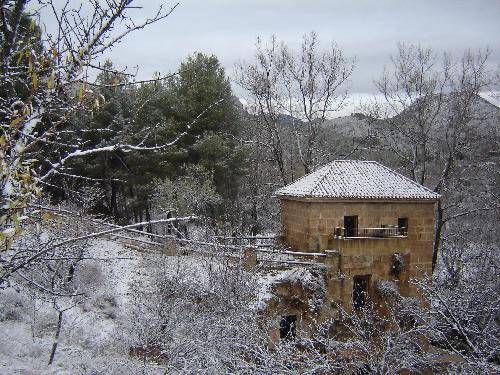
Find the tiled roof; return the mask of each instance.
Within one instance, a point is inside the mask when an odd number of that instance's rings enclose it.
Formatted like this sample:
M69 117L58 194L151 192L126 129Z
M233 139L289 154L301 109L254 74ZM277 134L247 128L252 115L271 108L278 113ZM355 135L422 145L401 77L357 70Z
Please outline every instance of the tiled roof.
M371 199L378 200L382 199L411 200L438 200L440 195L404 176L374 161L338 160L332 162L280 189L274 193L278 196L283 196L309 198L354 199Z

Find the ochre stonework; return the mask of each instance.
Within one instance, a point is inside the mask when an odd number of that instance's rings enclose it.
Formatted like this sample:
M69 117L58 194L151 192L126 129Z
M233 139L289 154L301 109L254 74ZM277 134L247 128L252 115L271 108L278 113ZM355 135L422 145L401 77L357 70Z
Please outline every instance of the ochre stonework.
M353 277L357 275L369 275L369 292L372 299L376 299L375 284L379 279L396 281L403 296L416 296L416 289L408 282L412 278L420 278L425 274L430 275L433 247L434 225L434 201L362 201L358 200L346 201L339 201L323 199L297 198L281 197L281 214L283 239L294 251L315 252L328 252L327 263L328 274L327 279L328 299L339 303L348 310L352 308ZM398 225L398 218L408 218L408 232L406 237L384 238L334 238L334 229L344 227L344 216L358 216L358 228L379 228ZM404 264L402 272L394 276L393 267L395 254L399 254Z

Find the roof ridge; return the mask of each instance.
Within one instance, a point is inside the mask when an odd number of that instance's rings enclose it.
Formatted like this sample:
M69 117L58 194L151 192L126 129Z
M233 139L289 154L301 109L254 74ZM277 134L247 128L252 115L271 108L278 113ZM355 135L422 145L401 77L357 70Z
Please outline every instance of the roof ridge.
M314 188L315 188L320 184L318 183L323 182L327 175L330 173L335 162L336 161L333 161L326 164L322 167L320 168L328 167L328 171L321 176L321 178L316 181ZM313 190L312 188L311 190Z
M376 161L370 160L365 160L347 159L337 159L332 161L326 164L329 164L335 162L350 162L367 163L377 163Z
M300 177L294 181L290 182L290 183L285 185L278 189L278 191L286 187L296 183L317 172L321 169L327 166L330 163L326 163L328 164L325 164L315 170L308 173Z

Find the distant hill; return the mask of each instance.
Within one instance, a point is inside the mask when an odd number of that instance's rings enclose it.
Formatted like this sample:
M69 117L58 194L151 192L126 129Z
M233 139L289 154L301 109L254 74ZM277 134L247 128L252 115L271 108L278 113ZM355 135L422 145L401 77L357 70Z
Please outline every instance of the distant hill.
M471 120L472 128L478 133L488 134L499 137L500 123L500 108L491 97L480 94L481 95L476 95L473 104L473 109L471 113ZM445 100L436 119L437 122L441 121L445 123L449 120L448 116L450 116L451 110L450 105L452 105L454 97L453 96L458 94L450 93L445 96ZM411 116L411 112L417 110L419 103L417 100L414 105L394 117L394 119L400 117L403 121ZM437 127L435 132L445 131L445 127Z
M363 138L374 134L376 130L371 124L377 120L362 113L354 113L351 115L330 119L325 121L322 126L328 136L346 137L353 138ZM500 128L500 101L494 92L493 94L481 94L477 96L472 120L475 128L479 132L483 132L489 134L494 137L498 137ZM287 127L293 124L299 124L303 121L285 114L280 116L280 124ZM394 116L393 119L402 118L407 118L409 114L407 112L411 111L411 107L401 113ZM448 111L445 106L441 111L442 120L445 120ZM247 115L249 115L243 103L239 102L239 109Z
M326 131L338 134L344 136L349 136L358 138L361 137L367 137L370 132L369 118L361 114L353 114L353 115L335 118L327 121L322 125Z

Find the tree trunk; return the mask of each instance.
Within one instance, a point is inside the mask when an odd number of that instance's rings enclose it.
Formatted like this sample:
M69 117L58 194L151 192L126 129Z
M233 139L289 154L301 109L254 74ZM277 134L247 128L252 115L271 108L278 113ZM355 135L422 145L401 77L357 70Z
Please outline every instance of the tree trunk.
M254 196L252 200L251 219L252 224L251 227L251 236L255 236L257 235L259 231L258 220L258 214L256 197Z
M277 163L281 178L284 186L288 184L288 181L286 176L285 165L282 153L278 150L274 150L274 154L276 163Z
M137 212L139 222L143 222L143 213L142 208L141 208L136 205L134 209L135 212ZM136 228L140 229L139 230L143 231L144 229L144 227L142 225Z
M57 348L61 330L63 316L63 312L59 310L57 326L53 345L52 348L49 360L48 365L51 365L53 362Z
M146 221L148 221L149 222L146 229L148 233L153 233L153 230L151 222L150 224L151 218L150 209L149 207L149 203L146 203L145 206L145 215Z
M117 202L117 188L115 183L111 181L111 196L110 201L111 199L111 205L110 210L114 216L115 220L115 222L119 222L120 218Z
M443 215L444 210L443 209L442 205L441 200L439 200L437 205L436 224L436 228L435 232L434 241L432 261L432 270L433 272L435 268L437 263L438 253L441 242L442 232L444 224Z

